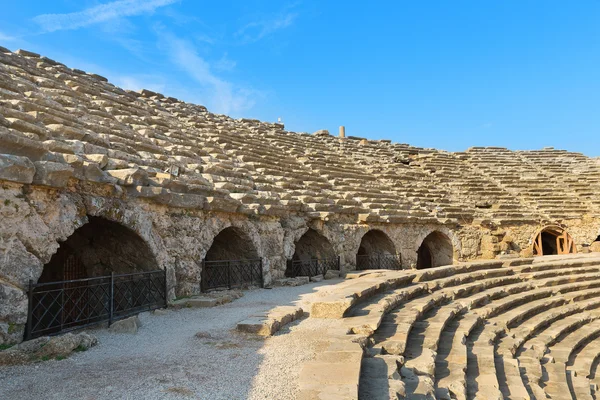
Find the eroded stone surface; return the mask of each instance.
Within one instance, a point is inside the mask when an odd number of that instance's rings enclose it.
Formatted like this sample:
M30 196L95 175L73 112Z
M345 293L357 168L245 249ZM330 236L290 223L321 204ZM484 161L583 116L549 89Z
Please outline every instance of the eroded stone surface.
M455 153L381 141L336 138L322 131L312 136L286 131L284 125L212 114L205 107L190 104L146 90L137 93L117 88L100 76L76 70L27 51L0 51L0 258L0 298L9 302L0 302L0 341L13 343L22 337L26 304L23 300L29 279L36 281L61 244L94 216L121 224L145 241L158 269L167 270L169 298L198 295L200 291L201 264L218 233L229 227L241 229L262 261L265 285L286 277L287 261L292 259L303 236L311 229L331 244L321 248L326 257L339 256L342 274L354 270L363 237L374 228L387 236L406 269L416 266L420 244L435 231L448 240L442 247L433 242L432 249L447 252L442 259L454 261L531 255L531 238L545 225L559 225L569 231L579 251L597 238L600 207L596 194L600 188L600 163L580 154L551 149L515 152L502 148L473 148ZM341 303L322 302L323 314L342 316L355 301L352 293ZM310 312L319 315L318 306Z

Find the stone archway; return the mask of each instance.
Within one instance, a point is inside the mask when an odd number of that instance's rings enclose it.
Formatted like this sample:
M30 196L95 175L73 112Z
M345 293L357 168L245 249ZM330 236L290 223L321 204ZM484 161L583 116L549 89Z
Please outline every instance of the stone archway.
M205 257L205 261L245 260L250 260L260 258L254 244L248 235L241 229L231 226L220 231L215 237L211 246L207 252Z
M291 260L288 260L285 277L304 276L311 276L325 273L327 269L339 269L339 260L332 245L326 237L314 229L310 227L295 244L295 250Z
M558 226L547 226L538 231L534 237L533 242L533 256L554 255L558 255L575 253L577 252L575 244L569 233L564 229Z
M28 326L25 332L26 339L52 334L78 327L121 318L132 314L166 305L166 271L159 271L158 263L148 244L134 231L120 224L101 217L88 216L88 222L77 229L63 242L59 244L59 248L44 267L36 285L34 285L29 299Z
M439 231L434 231L427 236L421 244L417 252L417 269L423 269L445 265L449 265L453 263L453 249L452 242L448 236Z
M207 291L222 288L242 288L252 286L260 286L264 285L262 260L251 239L244 231L237 227L229 227L224 229L215 237L211 246L207 252L202 264L201 281L201 291Z
M325 259L332 259L336 257L333 247L327 238L310 227L296 243L294 254L292 258L296 260Z
M61 243L57 251L44 267L38 283L43 283L87 278L110 275L111 273L120 274L158 270L158 264L148 244L134 231L120 224L101 217L88 216L88 222L73 232L66 241Z
M362 237L360 245L357 252L357 255L362 256L380 254L396 254L395 246L389 236L382 231L377 229L373 229L369 231Z
M357 269L377 269L382 268L397 269L401 268L401 260L399 255L397 255L396 249L394 244L387 234L380 230L376 229L371 229L362 238L356 256Z

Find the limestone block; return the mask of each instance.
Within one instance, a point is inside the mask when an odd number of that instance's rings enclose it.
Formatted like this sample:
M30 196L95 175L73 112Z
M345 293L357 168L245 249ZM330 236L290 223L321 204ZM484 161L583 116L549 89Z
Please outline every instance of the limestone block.
M85 137L87 133L83 130L70 126L59 124L50 124L45 126L52 131L67 139L77 140L81 140Z
M129 165L127 161L119 159L113 158L109 158L107 163L104 168L109 170L118 169L125 169L129 167Z
M200 195L185 193L171 193L171 199L169 205L179 208L198 209L203 209L206 203L206 198Z
M207 203L207 209L209 210L231 212L235 212L240 205L240 203L232 198L214 197L206 197Z
M335 279L340 277L340 271L336 270L330 270L332 269L328 270L327 271L324 276L324 279L328 280L331 279Z
M595 241L590 245L589 250L592 252L600 252L600 241Z
M118 184L125 186L147 186L148 179L148 175L146 171L140 168L127 168L129 169L110 170L106 170L106 173L118 180Z
M101 169L107 166L108 162L108 156L105 154L86 154L85 157L90 161L98 164Z
M43 142L44 149L45 148L49 151L53 152L60 153L74 154L74 150L72 146L69 144L62 141L54 140L47 140Z
M323 280L323 275L318 275L310 277L310 281L313 282L319 282Z
M310 282L309 277L305 276L298 276L300 277L291 278L287 278L277 279L273 281L273 286L293 286L291 287L307 284Z
M33 163L26 157L17 156L9 154L0 154L0 180L4 180L21 183L32 183L36 171Z
M34 163L36 170L33 180L33 184L35 184L53 187L64 187L67 185L69 178L73 177L74 170L71 166L59 163L48 161L37 161Z
M83 173L80 179L82 178L89 181L103 183L117 183L117 179L110 176L100 169L99 165L95 163L86 162L84 160L82 170L83 168Z
M264 314L253 315L237 324L237 330L244 332L257 334L263 336L270 336L281 329L284 326L297 319L302 317L303 313L302 308L293 306L278 306Z
M34 58L40 58L40 55L37 53L21 49L18 49L15 53L22 56Z
M52 337L36 354L41 357L48 356L48 357L65 356L71 353L72 351L80 346L84 349L87 349L97 344L97 339L94 337L86 333L82 333L76 334L68 333L63 335Z
M1 115L0 116L0 126L6 127L6 128L10 127L10 121L9 121Z
M14 365L37 361L51 358L66 357L76 350L86 350L96 345L98 342L95 337L84 332L76 334L68 333L63 335L52 337L42 337L22 343L4 351L0 351L0 365Z
M196 296L196 297L180 299L172 302L171 306L175 308L202 308L213 307L218 305L218 299L209 297L200 296Z
M83 165L83 160L80 156L70 153L62 153L50 151L44 155L41 161L51 161L56 163L67 164L74 168L76 171L77 169L81 170Z
M141 325L138 316L134 316L121 320L115 322L110 326L109 331L113 333L122 333L133 334L137 333L138 329Z

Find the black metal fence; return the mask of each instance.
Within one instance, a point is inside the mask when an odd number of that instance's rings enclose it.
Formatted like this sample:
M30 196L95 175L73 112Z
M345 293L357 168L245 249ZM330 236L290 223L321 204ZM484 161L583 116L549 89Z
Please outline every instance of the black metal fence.
M357 270L376 269L385 269L398 270L402 269L402 259L401 254L374 254L370 255L357 255L356 260Z
M264 287L263 276L263 266L262 259L256 259L252 260L225 260L209 261L203 260L202 264L201 283L201 290L204 292L214 289L225 288L231 289L252 286Z
M297 260L288 260L287 267L286 276L292 277L303 276L314 277L312 276L323 275L329 270L340 270L340 256L330 259L319 259Z
M55 334L85 327L105 321L112 322L140 312L165 307L167 303L167 289L166 270L126 274L114 274L102 277L36 284L30 281L28 295L29 300L27 325L25 335L25 341L36 337Z

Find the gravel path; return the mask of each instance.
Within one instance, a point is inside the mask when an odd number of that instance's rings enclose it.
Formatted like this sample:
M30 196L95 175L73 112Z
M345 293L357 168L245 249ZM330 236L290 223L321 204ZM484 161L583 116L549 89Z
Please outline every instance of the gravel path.
M216 308L171 310L165 315L141 314L140 319L143 325L136 335L114 334L103 329L92 332L99 339L99 345L83 353L76 353L64 360L43 362L24 366L0 368L0 400L20 399L84 399L89 400L112 399L256 399L295 399L300 362L314 357L315 340L333 321L306 319L293 323L271 338L265 339L239 333L234 330L237 323L254 313L268 310L277 305L304 305L317 291L338 280L301 286L247 291L243 297L231 303Z

